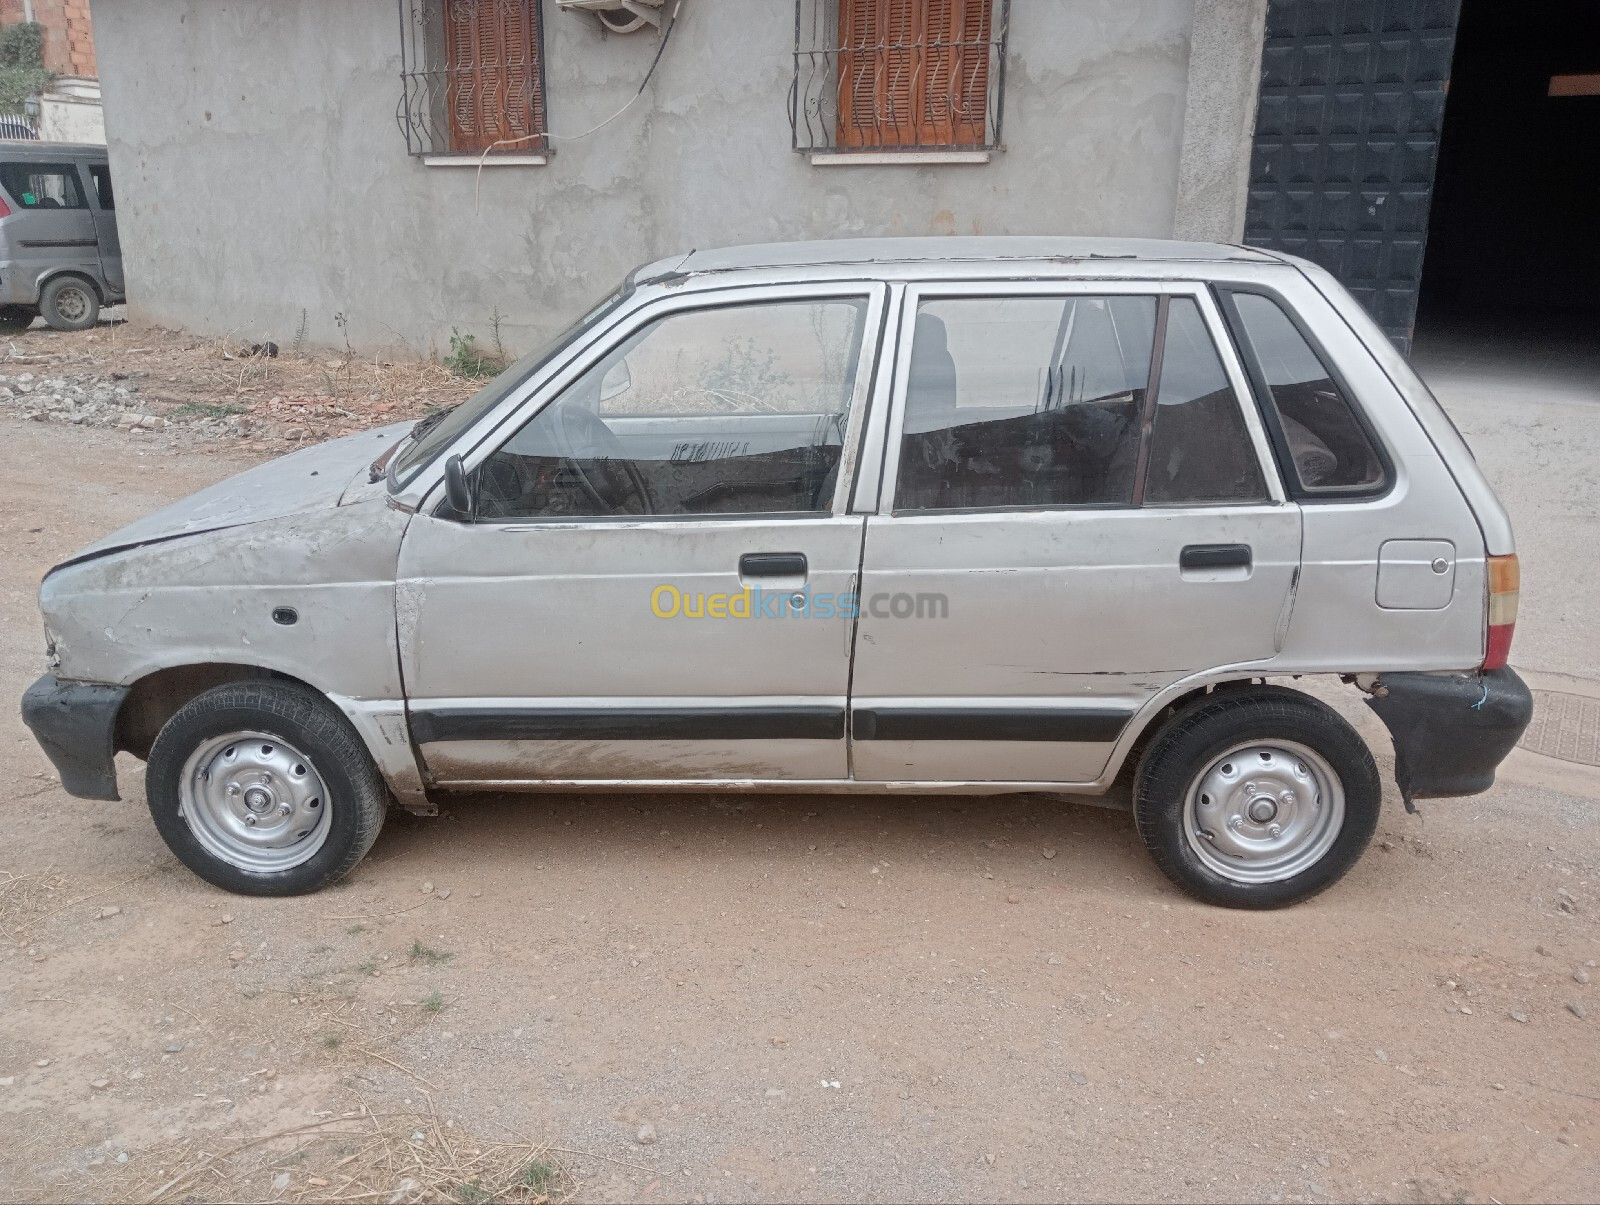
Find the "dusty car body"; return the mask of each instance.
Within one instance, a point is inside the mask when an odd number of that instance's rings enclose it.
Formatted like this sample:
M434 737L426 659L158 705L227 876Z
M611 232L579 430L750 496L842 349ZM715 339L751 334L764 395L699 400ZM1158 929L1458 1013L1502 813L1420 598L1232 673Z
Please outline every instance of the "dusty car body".
M348 437L265 464L108 536L51 571L40 589L51 667L24 700L24 715L75 795L116 799L115 750L146 758L151 813L180 857L214 883L261 894L309 890L348 870L370 845L388 803L428 814L442 792L484 789L686 789L1102 793L1131 780L1139 829L1163 870L1199 897L1265 907L1301 899L1338 879L1371 837L1381 792L1367 747L1331 709L1265 678L1318 675L1362 688L1393 733L1405 799L1482 792L1530 717L1531 697L1505 662L1515 615L1516 559L1509 521L1447 416L1354 300L1316 266L1249 248L1142 241L979 238L845 241L694 252L647 265L572 327L449 415Z

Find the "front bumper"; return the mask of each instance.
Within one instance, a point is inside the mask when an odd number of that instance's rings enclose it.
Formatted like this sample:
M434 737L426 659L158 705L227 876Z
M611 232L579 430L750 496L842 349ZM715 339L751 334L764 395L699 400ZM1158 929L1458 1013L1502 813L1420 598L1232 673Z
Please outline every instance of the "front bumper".
M118 712L130 688L96 683L63 682L48 674L36 681L24 694L21 707L23 719L59 773L63 788L71 795L87 799L119 800L115 768L115 731Z
M1533 697L1514 670L1503 668L1485 673L1459 674L1394 673L1381 675L1367 703L1385 723L1393 737L1396 756L1396 780L1408 809L1413 799L1472 795L1491 788L1497 768L1517 742L1533 716Z

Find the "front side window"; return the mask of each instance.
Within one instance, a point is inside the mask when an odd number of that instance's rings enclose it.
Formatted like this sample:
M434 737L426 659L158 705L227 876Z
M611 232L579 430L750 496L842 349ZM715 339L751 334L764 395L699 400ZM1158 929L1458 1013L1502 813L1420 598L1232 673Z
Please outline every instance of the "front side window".
M1270 297L1243 292L1230 295L1244 344L1259 371L1267 396L1262 400L1272 407L1299 491L1306 494L1366 492L1381 488L1387 475L1378 451L1333 375L1285 311Z
M542 345L520 358L465 402L446 410L438 411L417 423L412 431L410 441L401 446L388 468L391 492L403 487L428 463L443 453L475 424L526 382L537 371L593 329L627 299L632 290L626 283L623 288L610 294L588 310L576 321Z
M1264 501L1267 488L1239 406L1195 301L1146 295L927 299L918 306L910 358L895 499L896 511L1023 507L1118 506ZM1155 356L1157 333L1164 328L1161 356Z
M403 95L399 116L412 154L526 154L547 149L541 17L539 0L399 0L401 10Z
M484 520L523 518L585 518L827 512L836 490L864 328L865 298L775 302L693 310L663 317L635 332L585 372L484 462L477 475L478 517Z
M0 165L0 181L16 206L25 209L86 209L88 205L79 181L76 167L70 163L37 163L13 162Z

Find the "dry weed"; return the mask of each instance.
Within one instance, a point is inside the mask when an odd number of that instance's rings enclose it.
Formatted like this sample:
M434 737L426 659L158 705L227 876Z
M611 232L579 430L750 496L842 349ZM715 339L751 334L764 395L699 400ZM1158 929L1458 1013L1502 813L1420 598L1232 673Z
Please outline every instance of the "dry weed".
M519 1138L498 1141L483 1139L448 1121L441 1124L429 1096L427 1109L371 1110L365 1104L338 1117L223 1144L192 1140L150 1153L139 1161L157 1169L128 1185L119 1200L154 1205L166 1202L386 1202L397 1205L419 1202L454 1202L460 1205L486 1205L490 1201L526 1205L567 1199L577 1185L557 1152L542 1144Z

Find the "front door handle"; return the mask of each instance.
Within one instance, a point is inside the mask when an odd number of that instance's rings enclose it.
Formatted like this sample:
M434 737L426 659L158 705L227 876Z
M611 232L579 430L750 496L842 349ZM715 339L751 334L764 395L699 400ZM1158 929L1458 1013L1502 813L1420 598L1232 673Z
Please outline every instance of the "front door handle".
M1250 568L1252 564L1252 548L1247 544L1206 544L1184 546L1180 555L1180 570L1191 570L1227 568Z
M803 553L746 553L741 556L739 562L739 573L742 578L758 578L775 577L804 579L808 573L808 561Z

